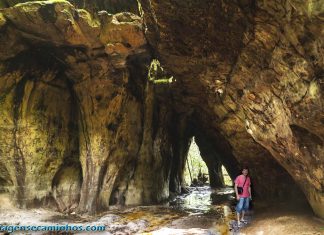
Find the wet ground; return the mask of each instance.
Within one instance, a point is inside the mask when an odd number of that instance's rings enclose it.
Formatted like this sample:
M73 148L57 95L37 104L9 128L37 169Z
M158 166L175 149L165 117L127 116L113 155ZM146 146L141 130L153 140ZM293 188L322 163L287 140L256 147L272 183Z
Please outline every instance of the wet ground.
M231 213L230 202L234 198L231 196L234 191L230 188L226 188L213 192L207 187L199 187L189 188L190 193L183 195L177 197L172 201L160 206L144 206L129 208L113 208L107 213L94 217L84 217L73 214L63 214L50 211L43 209L21 210L22 209L2 208L0 215L0 224L5 225L21 224L26 225L63 225L68 224L77 226L82 224L93 225L106 225L106 231L101 233L97 232L95 234L116 234L120 235L137 234L226 234L221 230L228 231L226 224ZM78 235L83 233L74 233ZM37 234L45 234L41 232Z
M128 208L113 208L107 213L102 214L95 217L78 216L74 214L63 214L43 209L23 210L2 207L0 211L0 224L5 225L19 224L28 225L91 225L106 225L106 232L95 232L90 234L122 235L140 234L147 235L193 235L197 234L212 235L239 235L252 234L259 235L274 234L278 235L283 234L324 235L324 221L316 220L309 211L281 211L277 209L273 212L263 209L255 213L260 215L255 218L252 210L246 218L249 222L242 228L238 228L235 220L234 207L236 202L234 197L232 188L225 188L215 191L211 191L209 187L198 187L196 188L190 188L190 193L183 195L177 197L172 201L160 206L144 206ZM284 226L291 226L290 230L284 229ZM303 228L303 232L298 230L298 226ZM89 234L91 233L73 233L76 234ZM0 201L0 207L5 203ZM24 234L21 231L14 234ZM297 230L293 228L297 223ZM43 231L37 234L45 234Z

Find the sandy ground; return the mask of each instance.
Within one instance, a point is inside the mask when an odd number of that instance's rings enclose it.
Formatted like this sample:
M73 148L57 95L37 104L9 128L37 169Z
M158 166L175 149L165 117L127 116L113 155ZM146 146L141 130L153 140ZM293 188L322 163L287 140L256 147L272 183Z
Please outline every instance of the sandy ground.
M266 235L324 235L324 221L316 217L308 206L299 204L291 205L279 204L275 206L258 206L245 217L250 222L242 228L236 228L235 214L232 212L224 213L224 218L216 220L207 215L197 216L187 216L179 218L159 229L147 234L158 235L193 235L197 234L214 235Z
M299 205L292 206L288 206L281 204L265 208L260 208L255 210L254 217L250 225L247 226L240 231L240 235L324 235L324 221L314 216L309 207L303 206L298 207Z

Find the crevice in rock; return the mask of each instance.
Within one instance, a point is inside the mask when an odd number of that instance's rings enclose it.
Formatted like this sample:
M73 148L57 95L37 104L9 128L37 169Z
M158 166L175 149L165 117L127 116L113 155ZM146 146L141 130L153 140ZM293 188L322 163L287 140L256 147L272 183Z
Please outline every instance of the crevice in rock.
M173 114L171 128L170 128L172 132L171 136L172 150L173 157L172 158L170 175L169 188L172 193L180 194L183 190L183 175L185 164L189 149L192 139L192 135L190 132L190 128L188 128L188 122L187 118L180 116L176 114Z
M17 133L19 126L19 118L21 111L20 112L22 102L24 95L25 83L31 78L28 76L24 76L20 82L16 85L15 90L15 95L13 103L13 119L14 123L13 136L13 159L16 175L16 182L15 187L17 188L15 197L18 205L22 206L25 199L25 193L24 189L25 185L26 169L26 165L23 153L20 147L19 138Z
M67 87L70 93L70 111L68 123L68 137L66 145L67 147L65 150L64 157L61 165L53 178L52 183L53 196L60 211L68 212L76 208L79 202L80 198L80 191L83 179L82 173L82 169L81 164L79 160L79 134L78 119L79 113L77 99L75 92L73 90L73 82L67 78L62 74L61 79L65 80Z
M9 193L14 185L13 181L12 181L9 173L5 166L1 163L0 164L0 195L5 193Z

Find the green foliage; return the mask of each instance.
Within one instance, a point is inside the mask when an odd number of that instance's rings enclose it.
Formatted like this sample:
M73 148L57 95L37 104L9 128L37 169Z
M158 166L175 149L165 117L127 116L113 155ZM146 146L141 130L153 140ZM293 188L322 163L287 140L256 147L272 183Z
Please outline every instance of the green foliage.
M224 178L224 182L226 186L232 186L233 184L233 182L230 177L225 167L223 165L222 168L222 173Z
M189 185L191 184L190 174L189 171L188 166L190 167L191 175L192 175L192 179L197 178L200 170L203 174L207 174L208 176L208 169L200 154L200 152L198 147L196 143L194 138L193 137L189 150L188 155L188 159L186 162L185 170L184 175L184 179L186 184Z
M148 75L148 80L153 83L155 84L172 83L173 81L173 77L168 77L166 74L166 73L158 60L155 59L151 62Z
M192 181L194 178L198 178L199 171L201 171L201 173L206 174L209 179L208 173L208 169L206 164L203 160L200 154L199 148L196 143L194 138L193 137L188 153L188 158L186 162L184 174L184 180L187 185L191 184L190 172L191 173ZM226 186L232 186L233 183L229 175L224 166L222 166L222 173L224 178L224 182ZM190 171L189 173L189 169L190 167Z

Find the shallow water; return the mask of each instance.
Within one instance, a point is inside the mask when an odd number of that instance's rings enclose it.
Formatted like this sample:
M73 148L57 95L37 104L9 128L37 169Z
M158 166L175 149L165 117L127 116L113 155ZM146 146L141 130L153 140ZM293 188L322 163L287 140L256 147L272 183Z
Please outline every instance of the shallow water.
M167 226L163 226L152 232L153 235L166 234L204 234L208 235L231 234L235 234L235 231L230 231L234 216L231 209L235 203L234 192L232 188L224 188L216 190L212 190L206 186L204 187L200 187L190 188L190 193L185 195L181 195L175 198L169 205L172 210L186 213L186 215L168 223Z
M217 190L213 190L208 186L201 187L189 187L190 192L189 194L176 196L176 199L169 203L171 208L182 211L187 212L190 214L204 214L212 212L215 210L215 205L223 204L227 204L234 199L235 199L233 195L235 191L231 188L222 188Z
M207 186L202 187L190 187L188 194L178 196L173 200L163 205L157 206L142 206L134 207L123 210L110 211L120 217L116 222L120 226L117 234L150 234L155 235L164 234L166 235L171 234L175 235L198 234L214 235L225 234L236 234L230 232L229 227L230 221L233 221L233 214L231 209L235 203L234 192L232 188L223 188L216 190L212 190ZM138 226L138 224L145 224L145 226ZM111 231L115 234L117 230Z
M43 209L35 209L29 210L13 209L1 210L0 215L0 221L3 224L18 224L23 222L32 225L49 225L58 224L63 225L67 223L77 225L106 225L106 231L94 233L97 234L104 234L108 235L117 234L121 235L140 234L151 234L155 235L164 234L166 235L171 234L181 235L192 234L229 234L228 225L232 215L231 208L233 197L233 190L230 188L225 188L214 191L207 187L191 187L189 194L177 196L174 200L163 205L155 206L144 206L117 208L112 208L110 211L94 217L84 216L79 216L71 214L63 214ZM74 233L78 235L83 233Z

